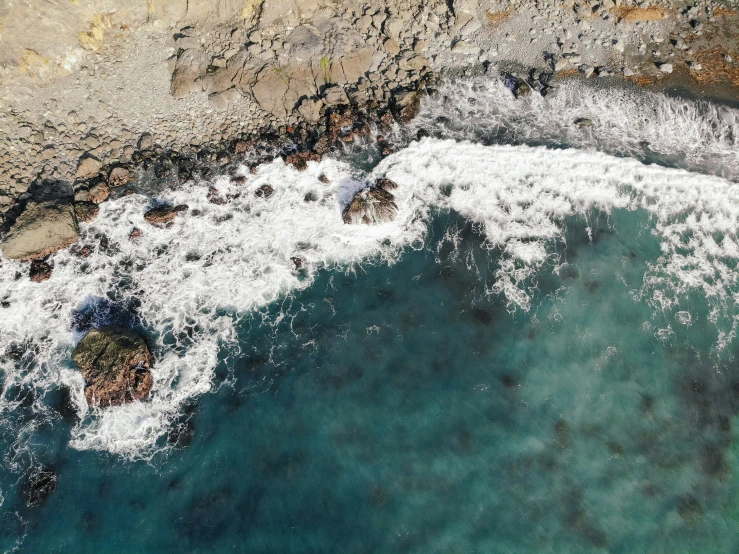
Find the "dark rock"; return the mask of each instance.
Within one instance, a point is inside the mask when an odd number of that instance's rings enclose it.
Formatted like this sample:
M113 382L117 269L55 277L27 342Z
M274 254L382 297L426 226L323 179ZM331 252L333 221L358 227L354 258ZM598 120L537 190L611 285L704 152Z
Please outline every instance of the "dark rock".
M100 208L95 203L89 202L74 202L74 210L78 221L86 223L92 222L98 217Z
M135 240L143 236L143 232L138 228L133 228L131 232L129 234L129 240Z
M255 196L259 198L268 198L272 196L275 192L273 188L269 185L264 184L255 191Z
M376 181L374 186L378 188L382 188L383 190L388 191L394 190L398 188L397 184L391 180L386 178L383 178Z
M511 91L515 98L518 98L520 96L529 94L531 90L530 86L523 80L513 75L508 73L503 73L503 79L504 85L507 89Z
M585 118L578 118L574 121L574 125L581 128L591 127L593 126L593 122L591 119Z
M144 217L146 221L153 225L162 225L171 222L180 212L185 212L189 209L188 205L169 206L163 206L151 209L144 214Z
M228 201L221 196L220 197L219 191L215 188L210 187L207 197L209 202L213 204L220 205L225 205Z
M703 511L701 506L697 499L692 494L686 494L678 499L677 506L677 510L682 519L690 523L694 523L703 516Z
M47 262L40 260L32 260L31 265L29 276L31 281L38 283L48 280L51 277L53 268Z
M290 258L294 265L294 270L298 270L302 268L304 264L304 260L302 258L298 257L292 257Z
M118 405L144 399L149 394L153 381L150 368L155 361L143 337L129 329L113 325L90 330L73 351L72 359L81 370L86 383L85 396L89 405L104 407Z
M56 488L57 482L57 476L54 468L43 468L32 473L22 487L22 491L29 507L37 507L42 505Z
M291 165L301 172L307 169L307 162L311 161L320 162L322 157L321 155L315 152L307 151L305 152L296 153L288 155L285 159L286 164Z
M407 123L417 116L420 111L421 106L419 93L414 92L408 92L404 94L396 96L394 106L396 114L396 119L401 123Z

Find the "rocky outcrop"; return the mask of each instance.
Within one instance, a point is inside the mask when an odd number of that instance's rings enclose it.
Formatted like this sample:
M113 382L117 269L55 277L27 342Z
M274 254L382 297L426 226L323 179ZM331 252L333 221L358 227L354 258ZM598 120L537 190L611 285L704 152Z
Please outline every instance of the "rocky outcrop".
M395 183L387 179L382 179L373 185L358 192L343 212L343 221L347 224L359 224L374 225L389 222L395 219L398 208L395 202L395 197L386 189L393 189L397 187Z
M109 407L145 399L149 394L153 381L150 369L153 365L154 359L143 337L132 330L117 326L108 326L89 331L73 351L72 358L82 372L85 382L85 397L90 406Z
M82 202L74 202L74 209L78 222L88 223L94 221L98 217L100 208L95 203L84 201Z
M56 251L69 246L78 240L78 227L74 210L71 203L62 201L51 201L38 203L29 203L13 225L4 240L0 245L4 257L14 259L26 260L43 258Z
M31 267L29 273L29 277L31 281L38 283L48 280L51 277L53 269L51 265L44 261L40 260L33 260L31 263Z
M187 205L179 205L175 206L161 206L147 211L144 215L145 220L152 225L165 225L171 222L180 213L186 212L189 208Z

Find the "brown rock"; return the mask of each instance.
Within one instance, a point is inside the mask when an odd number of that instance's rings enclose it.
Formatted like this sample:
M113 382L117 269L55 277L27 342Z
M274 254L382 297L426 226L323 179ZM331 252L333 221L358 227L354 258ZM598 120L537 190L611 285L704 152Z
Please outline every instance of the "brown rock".
M143 337L132 330L117 326L109 326L89 331L73 351L72 358L80 369L86 382L85 397L90 406L105 407L119 405L146 398L154 382L150 370L154 363L154 359Z
M135 240L143 236L143 233L141 229L137 228L133 228L129 235L129 240Z
M75 214L79 222L89 223L95 220L99 214L99 207L95 204L91 202L74 202L74 208Z
M110 193L110 188L104 183L98 183L89 189L89 195L90 201L96 204L102 203L109 197Z
M153 225L162 225L171 222L179 213L187 211L189 207L183 204L184 205L170 206L163 206L151 209L144 214L144 217L146 221Z
M31 281L38 283L48 280L52 274L52 266L46 262L41 260L32 260L31 265L29 276Z
M362 190L357 193L342 214L343 221L348 224L361 224L372 225L379 224L391 221L395 218L398 209L394 200L394 196L383 188L379 187L371 187Z
M88 157L81 160L77 168L76 177L82 179L88 179L97 175L100 170L102 166L101 162L96 159L91 157Z
M126 185L130 180L130 171L123 167L116 167L111 170L108 179L108 183L109 187L113 188Z
M255 191L255 196L259 198L268 198L272 196L275 192L273 188L269 185L264 184Z
M309 151L297 153L288 155L285 159L285 162L300 171L303 171L307 169L307 162L310 161L320 162L322 157L317 153Z

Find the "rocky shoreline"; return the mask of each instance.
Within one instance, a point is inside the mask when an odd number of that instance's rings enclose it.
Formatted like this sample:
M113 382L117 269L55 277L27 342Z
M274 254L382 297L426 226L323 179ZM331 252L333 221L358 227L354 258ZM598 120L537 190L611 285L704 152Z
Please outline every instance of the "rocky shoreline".
M112 190L123 186L135 168L153 169L156 178L172 177L174 182L190 179L194 170L208 171L248 157L254 163L281 156L298 168L327 152L333 143L348 142L371 126L409 120L417 110L421 94L431 91L447 76L496 69L515 95L520 87L547 87L549 79L622 77L639 85L686 86L697 95L715 96L717 88L730 98L739 98L739 13L731 2L662 2L634 5L623 2L569 3L495 2L486 6L469 0L374 3L260 1L227 2L217 7L194 7L187 3L151 1L146 9L123 7L113 0L101 0L61 13L34 5L0 9L5 50L0 61L3 83L0 89L0 209L6 244L24 208L51 202L74 203L74 213L60 224L69 228L95 217L97 206ZM53 37L38 31L14 36L11 31L53 16L60 31ZM38 250L5 257L38 258L49 252Z

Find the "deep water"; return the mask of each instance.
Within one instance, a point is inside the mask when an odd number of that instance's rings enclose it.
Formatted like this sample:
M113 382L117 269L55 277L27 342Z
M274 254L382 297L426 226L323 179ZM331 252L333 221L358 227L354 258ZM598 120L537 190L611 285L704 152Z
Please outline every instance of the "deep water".
M513 308L491 290L500 253L487 244L481 228L451 211L434 213L422 248L407 248L395 264L374 259L339 270L321 270L311 286L238 318L238 344L221 347L214 392L196 397L166 439L172 447L146 461L130 461L100 451L71 449L67 442L76 414L63 409L36 429L27 464L55 468L57 488L37 507L27 507L22 474L1 474L0 549L27 552L150 552L355 553L594 552L736 552L739 548L736 424L734 415L739 404L739 374L732 345L716 350L721 324L710 323L712 306L702 295L685 299L691 319L656 310L645 298L647 266L660 256L660 241L645 211L617 209L608 215L593 211L566 219L566 236L553 247L554 256L527 280L535 291L529 312ZM1 438L7 464L17 438L7 433ZM51 406L65 406L61 391L48 391L46 401Z

